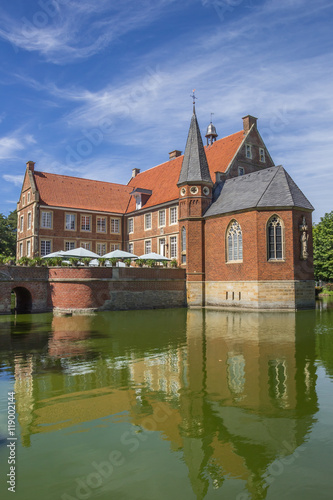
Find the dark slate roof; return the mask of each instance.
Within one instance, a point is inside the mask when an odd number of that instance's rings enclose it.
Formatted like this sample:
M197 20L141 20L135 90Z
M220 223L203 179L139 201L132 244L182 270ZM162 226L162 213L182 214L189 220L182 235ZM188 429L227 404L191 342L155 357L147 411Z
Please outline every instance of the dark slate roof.
M224 183L216 200L209 208L205 214L205 217L254 208L285 207L297 207L314 210L311 204L289 175L282 166L278 166L229 179Z
M195 112L194 111L191 121L181 170L178 182L178 186L183 183L204 182L212 183L206 156L198 123Z

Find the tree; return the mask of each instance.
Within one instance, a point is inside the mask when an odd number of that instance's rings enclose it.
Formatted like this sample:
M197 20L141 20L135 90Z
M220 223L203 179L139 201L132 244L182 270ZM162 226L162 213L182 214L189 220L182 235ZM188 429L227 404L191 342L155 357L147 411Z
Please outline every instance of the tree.
M17 222L17 214L15 209L7 217L0 213L0 254L7 256L14 256L16 253L16 244Z
M320 279L327 282L333 281L333 211L320 218L320 222L313 227L314 255L314 261L315 275L316 279Z

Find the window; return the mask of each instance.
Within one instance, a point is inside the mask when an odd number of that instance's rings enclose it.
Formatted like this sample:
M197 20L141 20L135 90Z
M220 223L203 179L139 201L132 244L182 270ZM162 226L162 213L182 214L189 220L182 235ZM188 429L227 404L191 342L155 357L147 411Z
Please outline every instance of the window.
M166 256L165 252L166 248L166 239L164 238L160 238L159 241L159 252L157 252L161 255Z
M181 260L182 264L186 264L186 229L183 225L181 233L181 253L182 251Z
M166 222L166 212L165 210L161 210L160 212L159 210L159 227L161 227L165 226Z
M22 257L23 255L23 243L20 243L19 248L19 256Z
M118 250L120 249L120 245L118 244L111 244L110 247L111 251Z
M178 220L177 213L177 207L174 207L170 208L170 225L175 224L177 224Z
M25 195L23 195L22 202L23 207L25 204Z
M227 232L227 261L242 261L243 257L242 233L241 228L237 221L235 220L231 222L231 223Z
M129 218L128 221L128 233L133 233L134 231L134 220L133 218Z
M264 148L259 148L259 154L260 162L265 162L265 152Z
M96 231L100 233L106 233L106 217L97 217L96 220Z
M120 220L118 219L111 219L111 233L120 233Z
M75 248L75 242L73 241L66 241L65 244L65 251L71 250Z
M105 255L107 253L106 248L107 247L106 243L97 243L96 246L96 253L101 256Z
M238 175L240 176L244 175L245 171L244 167L240 167L239 165L238 170Z
M134 253L134 243L128 243L128 252L130 253Z
M20 216L20 231L22 232L24 229L24 216L22 216L24 215Z
M85 249L87 250L91 250L91 243L89 242L81 242L81 245L80 246Z
M152 228L152 215L150 212L149 214L145 214L145 230L148 230Z
M75 214L66 214L65 217L65 229L68 230L75 230Z
M41 256L44 256L49 254L50 252L51 254L51 241L49 240L41 240Z
M81 231L91 231L91 216L86 216L82 215L81 218Z
M279 260L283 259L283 239L282 222L280 218L274 215L269 221L268 226L268 260Z
M136 194L135 196L136 206L136 210L137 210L141 209L142 205L142 203L141 194Z
M50 212L42 211L41 216L41 227L51 229L52 227L52 213Z
M251 145L247 144L246 143L245 148L246 158L252 159L252 149Z
M28 192L27 197L27 202L30 203L30 195L31 197L30 192Z
M31 251L31 242L29 239L27 242L27 256L30 257Z
M32 216L31 212L28 212L27 225L27 229L31 229L31 224Z
M146 240L145 243L145 254L147 254L151 252L151 240Z
M170 238L170 258L175 259L173 258L177 258L177 237L175 236L171 237Z

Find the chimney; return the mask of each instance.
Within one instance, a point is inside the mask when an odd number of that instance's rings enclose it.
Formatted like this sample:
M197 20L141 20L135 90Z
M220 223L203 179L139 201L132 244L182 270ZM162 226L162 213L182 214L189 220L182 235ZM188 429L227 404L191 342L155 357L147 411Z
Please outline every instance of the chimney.
M182 155L182 151L177 150L173 150L175 151L169 152L169 160L175 159L176 158Z
M27 165L27 169L31 171L32 172L34 172L34 168L35 162L31 161L29 161L25 164Z
M253 124L255 129L257 128L257 118L250 115L248 115L242 118L243 122L243 124L244 134L245 134L249 131Z
M132 178L134 178L140 173L140 169L138 168L133 168L132 171Z

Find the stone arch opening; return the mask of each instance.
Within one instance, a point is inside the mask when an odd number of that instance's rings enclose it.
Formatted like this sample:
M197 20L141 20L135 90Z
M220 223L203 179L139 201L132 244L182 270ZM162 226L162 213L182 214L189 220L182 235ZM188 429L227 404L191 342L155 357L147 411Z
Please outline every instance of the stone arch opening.
M15 287L12 291L12 310L14 313L23 314L32 313L32 298L31 294L29 290L23 287Z

